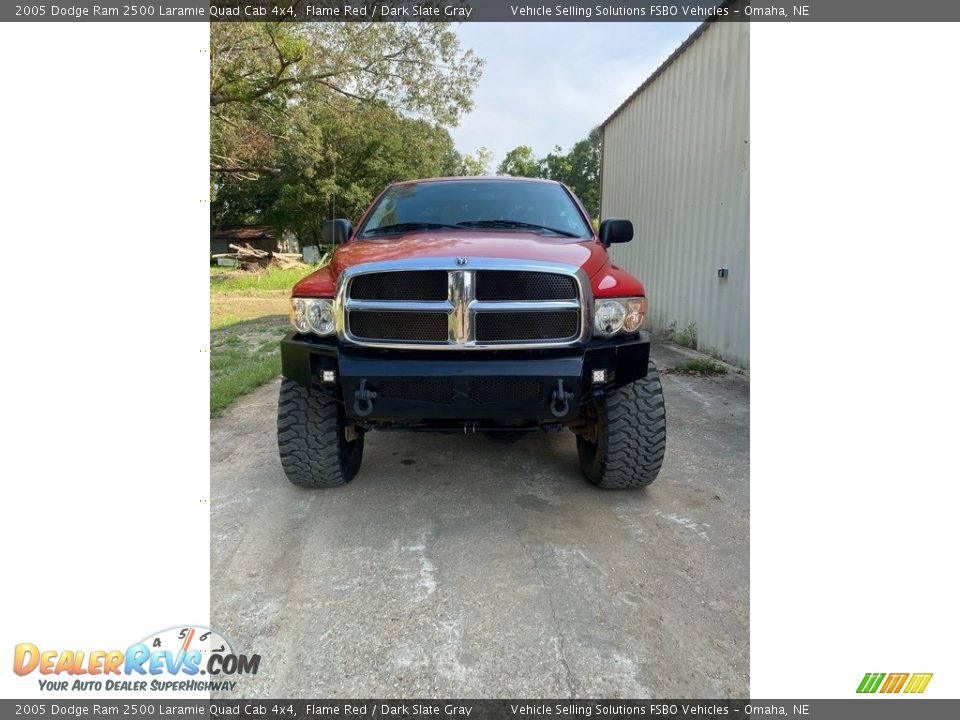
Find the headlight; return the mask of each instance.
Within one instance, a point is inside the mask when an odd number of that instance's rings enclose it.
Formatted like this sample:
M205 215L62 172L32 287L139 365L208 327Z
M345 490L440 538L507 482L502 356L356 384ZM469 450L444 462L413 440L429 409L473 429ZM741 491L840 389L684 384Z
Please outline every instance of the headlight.
M625 332L632 333L637 331L645 325L647 310L647 301L646 297L641 297L637 298L628 298L625 302L626 316L623 328Z
M292 298L291 303L291 321L296 330L301 333L313 332L318 335L331 335L335 329L335 321L332 301L328 299L304 298Z
M619 300L602 300L596 305L595 320L595 327L598 332L604 335L613 335L620 331L623 327L626 314L626 310Z
M300 298L294 298L290 300L291 306L290 318L293 325L298 332L303 333L309 332L309 326L307 322L307 300Z
M633 333L639 330L645 323L647 307L646 297L637 298L622 298L598 300L595 306L594 326L597 333L604 336L612 336L619 332Z

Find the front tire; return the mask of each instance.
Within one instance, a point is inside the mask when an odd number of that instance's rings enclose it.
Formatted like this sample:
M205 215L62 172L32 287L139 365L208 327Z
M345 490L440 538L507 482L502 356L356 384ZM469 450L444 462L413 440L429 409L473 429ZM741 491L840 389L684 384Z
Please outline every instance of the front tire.
M277 432L279 453L284 472L291 483L303 487L316 488L342 485L353 479L361 465L364 441L363 434L359 433L353 441L346 440L346 421L341 405L315 388L307 388L293 380L282 378L278 407Z
M666 448L666 415L661 383L656 369L651 364L646 377L618 389L593 407L591 421L596 424L595 442L580 435L576 438L581 470L591 482L601 488L632 488L643 487L654 482L660 472Z

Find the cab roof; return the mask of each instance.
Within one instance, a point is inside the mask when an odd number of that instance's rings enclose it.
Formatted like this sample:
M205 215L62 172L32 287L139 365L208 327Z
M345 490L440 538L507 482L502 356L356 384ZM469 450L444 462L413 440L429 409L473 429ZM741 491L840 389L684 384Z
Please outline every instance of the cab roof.
M492 182L523 182L561 185L558 181L547 179L510 176L451 176L447 177L439 177L408 180L391 183L391 186L421 184L439 182L479 181Z

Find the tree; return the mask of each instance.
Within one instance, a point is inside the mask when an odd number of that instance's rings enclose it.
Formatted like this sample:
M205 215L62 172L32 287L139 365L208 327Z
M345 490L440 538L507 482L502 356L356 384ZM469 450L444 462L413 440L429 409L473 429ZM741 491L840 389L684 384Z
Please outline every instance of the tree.
M504 159L497 168L497 174L533 178L543 177L543 170L541 161L536 158L530 146L518 146L507 153Z
M334 213L355 218L383 186L392 181L439 173L461 163L447 129L472 107L472 94L483 64L470 50L461 50L456 34L444 23L323 23L214 23L211 27L211 175L212 215L215 224L256 222L294 229L305 243L317 240L322 222Z
M445 23L307 23L217 23L211 26L211 107L239 103L258 103L268 108L293 99L312 86L363 102L380 102L445 123L455 123L462 111L472 106L471 95L483 65L470 49L461 53L458 39Z
M600 212L599 199L600 165L600 135L599 128L593 128L587 138L576 143L565 157L563 165L563 181L578 195L592 217L598 217Z
M599 217L600 129L595 127L585 139L578 142L565 154L560 146L555 146L554 151L540 159L536 158L530 146L520 146L509 151L497 169L498 174L526 177L535 177L556 180L565 184L581 199L592 218Z
M331 105L346 99L365 106L386 106L407 115L446 125L455 125L462 113L472 108L472 94L484 64L470 50L462 51L456 36L444 23L224 23L211 24L211 79L210 98L214 172L256 174L273 172L277 168L264 163L274 142L283 139L290 112L303 102Z
M458 175L471 176L481 176L490 174L490 170L493 160L493 153L485 147L481 147L473 154L467 154L462 156L461 163Z
M313 122L303 124L291 141L279 145L275 154L279 171L252 181L230 177L221 180L215 205L215 221L220 224L261 223L293 229L305 244L318 244L323 222L333 217L344 217L356 220L372 199L386 184L405 179L443 174L448 157L454 151L452 140L446 130L423 120L407 118L381 106L347 114L346 110L334 113L334 118L316 114Z

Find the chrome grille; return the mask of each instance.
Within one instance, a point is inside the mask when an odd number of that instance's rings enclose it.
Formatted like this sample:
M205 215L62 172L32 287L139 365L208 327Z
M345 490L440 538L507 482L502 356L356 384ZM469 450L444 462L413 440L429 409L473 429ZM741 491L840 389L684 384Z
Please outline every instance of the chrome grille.
M335 305L338 333L344 342L367 347L398 347L442 349L485 349L561 347L589 340L589 309L593 303L588 279L580 268L554 263L501 259L427 258L415 260L388 261L357 266L345 270L339 279Z
M411 271L402 273L371 273L358 276L354 281L351 288L351 298L361 300L404 301L446 301L448 294L448 274L443 271Z
M569 339L575 337L579 330L579 312L569 310L548 312L516 312L502 313L486 312L478 314L476 320L476 338L478 342L501 342L558 339Z
M397 312L353 311L350 315L350 330L355 337L379 340L402 340L418 342L445 342L448 335L446 314L434 312Z
M577 290L574 278L570 276L551 273L520 271L501 271L481 270L476 273L476 298L480 301L530 301L573 300L577 299Z

